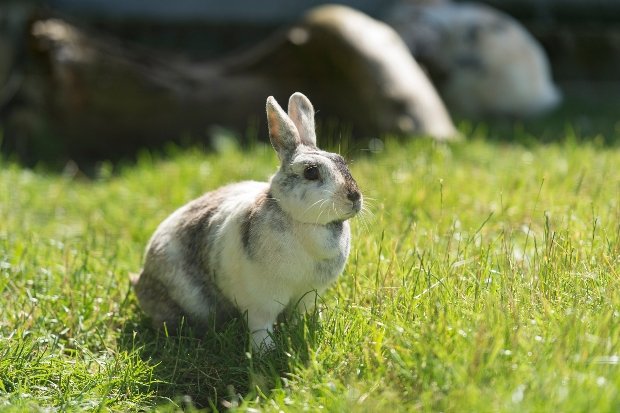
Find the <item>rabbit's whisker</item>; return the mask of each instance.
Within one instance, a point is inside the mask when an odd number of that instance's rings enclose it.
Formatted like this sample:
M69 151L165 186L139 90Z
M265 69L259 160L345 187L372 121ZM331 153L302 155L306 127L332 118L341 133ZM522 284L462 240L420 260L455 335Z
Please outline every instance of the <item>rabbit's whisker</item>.
M322 198L308 206L303 212L302 214L304 215L312 208L319 203L325 200L325 199Z
M325 211L323 208L323 207L328 200L329 199L323 199L320 205L319 206L319 214L316 219L315 222L316 225L320 224L319 223L319 221L322 215Z

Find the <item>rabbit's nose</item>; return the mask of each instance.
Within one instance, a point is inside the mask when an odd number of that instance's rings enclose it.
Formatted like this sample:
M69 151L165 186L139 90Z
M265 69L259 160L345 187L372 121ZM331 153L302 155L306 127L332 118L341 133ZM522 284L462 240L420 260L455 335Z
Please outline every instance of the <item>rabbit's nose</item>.
M361 197L361 195L359 191L350 191L347 193L347 197L350 201L355 202L359 201Z

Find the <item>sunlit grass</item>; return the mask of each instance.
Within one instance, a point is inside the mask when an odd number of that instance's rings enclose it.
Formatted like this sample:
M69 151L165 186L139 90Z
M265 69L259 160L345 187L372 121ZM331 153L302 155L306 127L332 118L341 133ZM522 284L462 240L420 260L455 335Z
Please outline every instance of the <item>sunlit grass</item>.
M269 147L207 155L196 151L181 151L165 157L141 156L135 165L115 169L105 164L94 179L34 172L4 161L0 166L0 411L111 409L117 411L198 406L209 409L236 407L278 411L389 411L611 412L620 410L620 291L617 271L620 252L620 149L584 142L521 146L476 139L442 146L425 140L406 142L387 141L383 152L358 151L350 153L352 171L369 201L370 212L353 221L353 249L344 275L322 299L322 314L299 320L290 315L278 329L278 350L266 358L249 357L247 340L240 322L201 337L191 330L172 338L148 328L129 289L128 274L139 271L144 245L159 222L177 207L205 191L231 181L268 178L278 164Z

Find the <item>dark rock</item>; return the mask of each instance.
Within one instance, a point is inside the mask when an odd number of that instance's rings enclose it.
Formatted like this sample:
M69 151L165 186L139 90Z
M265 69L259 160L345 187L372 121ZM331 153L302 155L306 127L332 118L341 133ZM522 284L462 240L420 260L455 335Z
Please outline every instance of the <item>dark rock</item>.
M143 147L155 147L170 141L204 139L208 125L221 125L243 133L252 124L266 137L266 126L262 124L265 97L272 95L281 99L299 90L311 98L319 112L319 120L337 119L344 125L349 125L354 137L387 133L426 134L446 139L457 134L439 97L396 33L386 25L352 9L340 6L326 6L310 12L300 23L279 32L247 51L216 60L192 62L160 52L127 46L112 38L85 31L65 21L53 18L38 20L32 24L28 39L30 59L14 106L5 117L5 145L27 157L37 158L43 150L61 157L92 160L128 156Z

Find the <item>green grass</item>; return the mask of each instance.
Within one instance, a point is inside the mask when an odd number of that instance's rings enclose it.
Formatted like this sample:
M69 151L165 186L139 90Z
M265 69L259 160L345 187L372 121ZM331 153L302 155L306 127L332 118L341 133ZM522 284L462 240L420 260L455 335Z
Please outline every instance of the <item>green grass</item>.
M322 299L322 316L287 317L278 329L276 352L264 357L249 357L248 340L240 322L201 337L189 329L174 338L148 327L129 288L128 275L139 270L145 244L158 223L180 205L206 191L230 181L267 178L278 165L271 149L261 146L244 153L233 149L215 156L188 150L154 158L144 153L135 164L115 169L104 163L95 179L27 170L7 161L0 162L0 411L99 410L128 411L198 407L222 410L231 407L269 411L318 411L575 412L614 412L620 410L620 284L617 270L620 254L620 148L570 139L563 143L516 145L479 139L442 146L425 140L402 143L388 141L382 153L351 152L353 172L369 201L373 214L353 221L353 248L345 273Z

